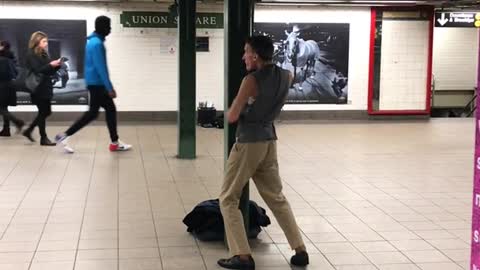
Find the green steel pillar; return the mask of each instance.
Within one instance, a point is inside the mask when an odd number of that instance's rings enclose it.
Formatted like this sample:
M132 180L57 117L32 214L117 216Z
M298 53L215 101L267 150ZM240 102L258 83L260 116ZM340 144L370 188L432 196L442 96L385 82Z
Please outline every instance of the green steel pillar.
M194 159L196 155L196 65L196 0L178 0L178 30L179 40L178 44L179 48L178 53L179 66L178 75L179 99L178 124L178 158L185 159Z
M244 43L247 37L250 36L253 30L253 17L255 0L225 0L224 5L225 10L224 15L224 30L225 48L224 52L225 58L225 90L224 94L225 102L225 112L228 110L238 92L242 80L246 73L245 65L242 60L244 49ZM230 125L225 117L224 141L225 149L225 164L232 147L235 142L235 137L236 125ZM247 184L243 191L240 203L240 208L244 218L245 226L248 233L249 215L249 210L248 206L249 198L249 185Z

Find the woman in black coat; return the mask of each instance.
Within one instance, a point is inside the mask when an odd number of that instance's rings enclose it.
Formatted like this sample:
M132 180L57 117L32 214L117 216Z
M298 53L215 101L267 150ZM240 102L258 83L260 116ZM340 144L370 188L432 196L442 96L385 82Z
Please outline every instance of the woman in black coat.
M3 117L3 129L0 133L0 137L7 137L11 136L10 129L10 120L15 124L17 128L17 132L20 132L24 125L23 121L13 116L8 110L8 106L16 106L16 92L13 86L12 81L17 77L17 71L15 66L14 57L10 50L10 44L5 41L1 41L0 44L0 113Z
M32 103L36 105L38 109L38 113L35 119L30 125L22 134L31 141L34 142L31 134L34 128L38 126L40 134L40 145L47 146L52 146L56 145L48 137L46 133L46 118L51 115L51 102L53 95L53 88L52 77L59 68L61 64L61 60L51 60L47 52L48 42L48 38L46 34L42 32L36 32L31 35L29 46L29 51L26 58L26 69L32 71L36 74L41 76L42 78L39 85L31 95Z

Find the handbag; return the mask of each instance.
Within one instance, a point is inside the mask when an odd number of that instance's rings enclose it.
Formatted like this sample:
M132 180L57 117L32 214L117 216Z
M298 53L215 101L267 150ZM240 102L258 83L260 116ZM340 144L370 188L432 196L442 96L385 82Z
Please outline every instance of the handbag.
M35 92L40 84L42 79L43 79L41 74L37 74L30 70L25 68L23 68L19 73L18 77L12 83L14 88L16 92L26 92L31 94Z
M40 74L35 73L33 70L27 70L26 73L25 81L25 85L26 89L30 91L31 94L35 93L43 78L44 77Z

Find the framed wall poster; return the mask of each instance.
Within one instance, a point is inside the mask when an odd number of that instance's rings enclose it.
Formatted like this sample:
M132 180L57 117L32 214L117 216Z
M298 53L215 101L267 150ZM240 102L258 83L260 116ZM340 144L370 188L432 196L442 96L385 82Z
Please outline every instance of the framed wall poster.
M11 44L11 49L17 58L18 68L23 69L25 65L25 60L28 50L28 45L31 34L37 31L41 31L47 34L49 39L49 45L48 50L49 54L52 59L57 59L61 57L66 57L67 61L63 64L56 74L51 78L54 84L54 94L52 104L71 105L81 105L88 104L88 94L84 80L84 62L86 35L86 20L59 20L37 19L0 19L0 40L8 40ZM31 104L30 95L24 92L17 92L18 104Z
M294 76L294 81L289 91L286 104L346 104L348 100L348 74L349 52L349 33L350 25L346 23L263 23L254 24L254 35L266 35L272 38L274 45L274 64L291 71Z

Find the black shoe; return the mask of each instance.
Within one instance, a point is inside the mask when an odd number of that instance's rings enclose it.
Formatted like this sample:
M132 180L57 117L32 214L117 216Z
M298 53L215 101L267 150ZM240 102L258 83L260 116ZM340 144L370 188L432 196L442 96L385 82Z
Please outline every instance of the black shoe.
M306 251L302 251L302 252L296 254L292 256L290 261L291 265L298 266L305 266L309 264L309 257L307 252Z
M0 133L0 137L10 137L11 135L10 131L11 130L7 129L4 128Z
M16 125L16 134L20 134L21 133L23 128L25 124L23 121L21 121L17 124Z
M35 141L31 135L32 135L30 130L26 129L28 130L23 131L22 134L25 137L31 142L35 142Z
M45 146L54 146L57 144L51 141L50 140L48 137L43 137L42 139L41 137L40 144L40 145Z
M256 269L255 268L255 263L252 257L250 256L248 260L241 260L239 256L233 256L233 257L226 259L221 259L217 262L221 267L229 269L252 270Z

